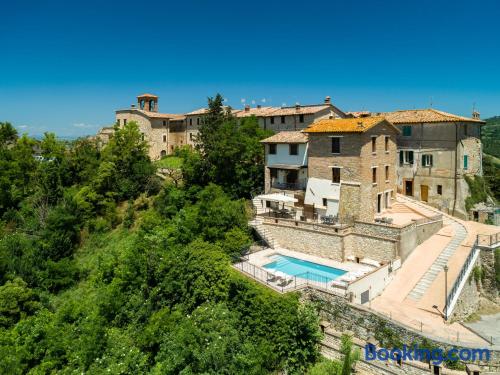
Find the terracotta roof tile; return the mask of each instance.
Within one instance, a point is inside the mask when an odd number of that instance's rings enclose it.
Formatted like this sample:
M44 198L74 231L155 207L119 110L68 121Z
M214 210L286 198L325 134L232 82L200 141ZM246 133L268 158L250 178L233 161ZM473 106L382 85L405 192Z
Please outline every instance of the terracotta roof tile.
M137 98L148 97L157 98L159 97L153 94L145 93L146 94L138 95Z
M276 134L261 141L263 143L307 143L308 139L308 135L298 131L284 131Z
M485 122L477 119L469 118L448 113L430 108L432 109L403 110L385 113L381 113L380 115L384 116L392 123L396 124L427 123L456 122L462 122L485 123Z
M328 119L320 120L314 123L302 131L306 133L362 133L375 126L385 121L390 124L383 116L374 116L372 117L355 118L335 119Z

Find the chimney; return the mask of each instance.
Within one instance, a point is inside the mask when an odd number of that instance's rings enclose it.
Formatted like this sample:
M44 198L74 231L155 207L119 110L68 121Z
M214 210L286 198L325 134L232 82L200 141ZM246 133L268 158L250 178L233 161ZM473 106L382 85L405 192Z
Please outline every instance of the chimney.
M474 110L472 114L472 118L476 120L480 120L480 114L479 112Z
M261 105L259 103L257 106L258 109L261 109Z
M326 96L324 100L324 103L327 104L331 104L331 98L330 96Z
M244 107L245 112L249 112L250 110L250 105L246 104L248 105L245 105L245 109Z
M297 112L300 111L300 105L301 104L297 103L295 104L295 108Z

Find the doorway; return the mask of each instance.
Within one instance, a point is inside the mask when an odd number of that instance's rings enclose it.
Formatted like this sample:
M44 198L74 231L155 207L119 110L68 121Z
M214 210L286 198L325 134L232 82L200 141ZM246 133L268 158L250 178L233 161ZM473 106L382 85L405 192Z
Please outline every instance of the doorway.
M408 196L413 196L413 180L405 180L405 195Z
M382 194L378 194L377 197L377 213L381 213L382 209Z
M429 189L427 185L420 185L420 197L421 201L428 202L428 191Z

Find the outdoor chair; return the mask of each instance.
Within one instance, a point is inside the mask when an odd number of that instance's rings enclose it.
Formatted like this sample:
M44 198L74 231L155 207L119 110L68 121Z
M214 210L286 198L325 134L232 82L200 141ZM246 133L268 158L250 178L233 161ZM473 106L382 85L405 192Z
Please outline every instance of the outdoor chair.
M278 286L282 287L286 287L287 286L293 282L293 278L285 279L287 278L283 279L278 283Z

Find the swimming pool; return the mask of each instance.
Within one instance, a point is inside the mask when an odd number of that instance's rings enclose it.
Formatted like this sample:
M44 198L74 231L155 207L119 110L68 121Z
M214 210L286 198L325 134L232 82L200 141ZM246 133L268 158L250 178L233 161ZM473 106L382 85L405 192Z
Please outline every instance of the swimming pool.
M291 276L296 276L315 281L324 282L328 282L337 278L346 273L346 271L339 269L307 261L284 255L273 255L273 261L263 266L266 269L270 271L279 271Z

